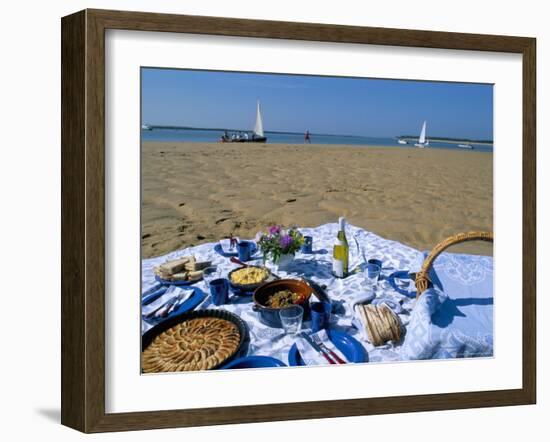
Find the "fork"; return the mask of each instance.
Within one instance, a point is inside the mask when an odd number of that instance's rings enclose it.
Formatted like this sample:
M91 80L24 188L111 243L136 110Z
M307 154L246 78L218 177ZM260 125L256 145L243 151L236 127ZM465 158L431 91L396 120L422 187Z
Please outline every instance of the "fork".
M327 353L333 358L340 364L346 364L346 361L345 361L341 358L333 351L325 345L319 336L314 334L310 334L314 342L326 353Z
M144 316L145 319L156 319L167 316L174 304L180 301L183 296L183 292L182 294L176 295L170 298L164 303L154 310Z

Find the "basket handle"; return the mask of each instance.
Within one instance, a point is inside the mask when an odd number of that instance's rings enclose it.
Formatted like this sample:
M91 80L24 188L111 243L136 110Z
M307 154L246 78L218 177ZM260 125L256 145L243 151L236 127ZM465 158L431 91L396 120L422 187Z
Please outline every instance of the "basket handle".
M446 249L451 246L459 243L478 240L490 242L493 242L493 232L475 231L465 233L461 233L447 238L436 245L425 259L421 269L416 275L415 284L417 290L417 294L416 298L418 299L425 290L430 286L431 282L428 276L429 271L436 258Z

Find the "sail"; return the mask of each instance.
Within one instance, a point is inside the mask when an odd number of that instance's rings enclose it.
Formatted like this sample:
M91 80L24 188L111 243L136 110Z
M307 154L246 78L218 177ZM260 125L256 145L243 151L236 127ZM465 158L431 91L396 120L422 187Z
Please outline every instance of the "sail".
M418 141L419 144L425 144L426 142L426 121L424 121L422 127L420 135Z
M264 135L263 126L260 108L260 104L258 100L257 104L257 108L256 121L253 131L255 135L259 137L263 137Z

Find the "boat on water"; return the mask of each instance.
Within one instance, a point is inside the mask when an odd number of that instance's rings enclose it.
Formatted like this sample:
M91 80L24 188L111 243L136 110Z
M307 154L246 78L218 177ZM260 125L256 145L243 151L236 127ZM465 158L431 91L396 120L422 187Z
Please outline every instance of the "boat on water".
M426 121L424 121L422 127L420 135L417 143L415 143L415 147L422 148L426 148L429 144L429 140L426 139Z
M141 127L142 130L148 130L148 131L152 130L152 127L151 126L146 124L142 124Z
M471 144L467 143L463 144L458 144L459 149L460 148L467 149L473 149L473 146Z
M231 134L227 131L225 131L221 138L221 142L236 142L240 143L251 142L257 142L264 143L267 141L267 137L264 134L262 118L261 113L260 103L261 102L257 101L257 105L256 120L254 128L251 135L247 132L234 132Z
M408 144L408 141L404 139L400 138L398 138L397 141L399 144L403 144L404 145Z

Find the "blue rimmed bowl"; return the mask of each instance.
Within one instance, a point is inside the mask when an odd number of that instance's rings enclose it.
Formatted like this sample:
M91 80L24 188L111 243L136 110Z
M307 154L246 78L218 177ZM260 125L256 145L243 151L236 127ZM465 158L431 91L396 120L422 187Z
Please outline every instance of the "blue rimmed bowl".
M262 368L284 367L288 366L278 359L266 356L248 356L236 359L219 368L222 369L239 369Z
M268 271L267 275L265 279L257 283L251 284L240 284L232 282L232 277L233 273L247 267L239 267L232 270L228 273L227 277L231 289L234 294L239 295L248 296L252 296L257 288L270 281L274 280L275 276L267 268L259 266L248 266L262 269L266 269Z

